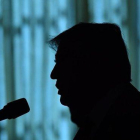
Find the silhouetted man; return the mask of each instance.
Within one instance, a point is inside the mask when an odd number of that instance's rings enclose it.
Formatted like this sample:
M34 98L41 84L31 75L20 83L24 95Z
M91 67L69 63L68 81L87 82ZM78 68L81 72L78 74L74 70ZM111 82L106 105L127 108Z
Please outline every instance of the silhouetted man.
M129 139L133 140L140 139L140 95L138 91L131 83L131 68L127 53L126 47L122 37L120 29L117 25L108 23L99 24L95 23L80 23L65 31L54 38L50 42L53 49L57 51L56 54L56 64L51 74L51 79L57 79L56 86L58 88L58 92L61 96L60 100L62 104L68 106L71 114L71 120L76 123L79 128L74 140L87 140L104 139L108 138L113 139Z

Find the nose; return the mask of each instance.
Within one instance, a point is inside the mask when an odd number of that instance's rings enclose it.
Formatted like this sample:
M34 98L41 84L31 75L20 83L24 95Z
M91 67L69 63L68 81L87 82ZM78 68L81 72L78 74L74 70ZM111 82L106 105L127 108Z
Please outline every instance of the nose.
M53 79L57 79L57 70L56 65L55 65L50 75L50 78Z

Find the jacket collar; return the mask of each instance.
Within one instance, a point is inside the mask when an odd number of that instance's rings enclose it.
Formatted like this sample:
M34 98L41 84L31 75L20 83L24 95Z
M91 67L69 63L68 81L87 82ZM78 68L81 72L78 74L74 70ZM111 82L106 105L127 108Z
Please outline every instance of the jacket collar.
M118 97L119 96L125 91L126 91L126 88L127 90L129 86L130 88L130 83L122 83L118 85L111 89L105 97L104 97L99 101L88 115L86 120L88 120L87 123L88 124L93 125L94 123L94 126L98 129L101 123L105 117L111 106Z

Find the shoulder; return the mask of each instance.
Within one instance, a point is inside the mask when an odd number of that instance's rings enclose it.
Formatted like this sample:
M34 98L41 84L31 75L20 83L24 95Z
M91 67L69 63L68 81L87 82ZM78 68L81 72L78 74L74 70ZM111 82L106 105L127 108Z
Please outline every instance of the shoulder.
M112 128L112 134L117 135L119 139L120 138L124 138L128 137L130 139L140 139L140 93L134 86L130 85L130 87L126 88L125 92L123 94L119 96L112 106L111 110L110 108L110 113L111 113L110 117L112 117L110 124L111 124Z
M123 116L117 116L116 120L115 120L111 123L111 127L112 129L111 134L115 135L119 138L126 138L133 139L135 138L140 139L140 114L128 114L130 113L127 114Z
M109 113L113 113L111 114L119 117L128 115L130 116L133 116L137 114L140 114L140 93L132 84L128 84L124 90L122 92L116 99L110 108ZM118 91L121 92L121 91L122 90Z

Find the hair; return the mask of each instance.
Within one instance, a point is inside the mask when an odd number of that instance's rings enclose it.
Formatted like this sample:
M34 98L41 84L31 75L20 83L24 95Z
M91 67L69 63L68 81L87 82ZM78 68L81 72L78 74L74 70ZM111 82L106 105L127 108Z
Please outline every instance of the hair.
M131 81L131 68L130 63L128 57L127 50L126 46L122 37L121 31L118 25L110 23L80 23L63 32L49 41L50 47L56 51L59 50L59 49L61 45L61 51L62 49L66 49L70 50L66 53L70 53L72 49L76 49L72 47L75 45L65 45L72 42L74 43L78 41L82 44L82 45L75 47L79 50L79 54L88 54L86 55L81 59L86 59L86 56L90 56L90 61L92 62L99 61L97 62L101 64L99 65L105 65L106 73L108 70L109 74L108 72L109 75L112 70L113 75L115 78L113 79L118 79L122 81L132 82Z

